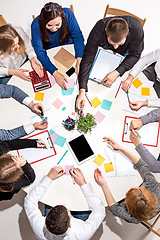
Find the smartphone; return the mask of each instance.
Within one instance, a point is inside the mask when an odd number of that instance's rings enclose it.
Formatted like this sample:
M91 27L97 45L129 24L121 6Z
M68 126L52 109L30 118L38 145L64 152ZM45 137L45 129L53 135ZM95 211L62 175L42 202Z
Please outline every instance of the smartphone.
M76 68L72 67L68 70L67 71L65 74L69 77L75 72L75 69Z

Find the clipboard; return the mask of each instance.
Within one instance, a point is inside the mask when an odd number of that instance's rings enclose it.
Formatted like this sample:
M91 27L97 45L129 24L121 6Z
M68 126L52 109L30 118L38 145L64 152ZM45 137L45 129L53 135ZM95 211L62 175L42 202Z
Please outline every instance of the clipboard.
M52 157L57 154L53 144L50 137L48 130L46 130L39 133L32 135L28 137L25 138L28 139L41 139L46 143L47 149L39 148L30 148L17 150L17 152L19 156L23 156L28 162L28 163L32 164L46 159Z
M107 74L112 71L116 69L124 58L124 57L118 54L114 54L113 52L102 49L99 49L96 56L93 64L89 75L89 79L94 81L100 83Z
M158 145L159 131L160 127L160 123L159 121L157 122L150 123L141 127L138 131L141 137L142 143L147 146L157 147ZM129 116L125 116L123 132L122 137L122 141L125 142L132 143L130 139L129 138L130 134L129 125L130 127L130 122L135 119L139 119L138 118Z
M41 79L35 71L33 71L29 72L29 74L31 78L32 86L33 86L34 92L38 92L52 87L51 86L50 80L48 76L47 71L46 72L45 68L43 68L44 75Z

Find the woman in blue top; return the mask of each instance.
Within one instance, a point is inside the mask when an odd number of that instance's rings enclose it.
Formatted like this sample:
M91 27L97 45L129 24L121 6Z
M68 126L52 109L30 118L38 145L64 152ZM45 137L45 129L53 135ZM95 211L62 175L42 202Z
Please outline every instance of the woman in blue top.
M33 21L31 26L32 38L32 44L34 48L38 58L42 64L44 68L54 76L57 83L61 88L67 89L65 83L67 80L64 75L60 74L57 69L52 63L47 55L46 50L55 47L60 46L66 44L70 44L74 43L75 52L75 56L77 59L75 70L76 74L78 74L79 70L80 63L82 58L84 47L84 39L81 31L79 26L73 13L70 9L66 8L63 9L59 4L50 2L46 4L42 9L40 15Z

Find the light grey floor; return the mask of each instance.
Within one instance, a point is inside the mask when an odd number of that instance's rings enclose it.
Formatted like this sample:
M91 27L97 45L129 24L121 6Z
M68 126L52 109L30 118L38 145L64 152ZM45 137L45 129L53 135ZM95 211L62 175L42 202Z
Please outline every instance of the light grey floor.
M0 240L37 240L30 226L24 211L23 206L23 201L26 194L21 190L19 194L15 195L13 199L9 201L2 201L0 205L0 224L1 234ZM115 217L106 209L107 216L102 224L96 233L91 240L153 240L160 239L156 235L150 232L144 227L140 224L136 225L127 223ZM41 211L44 211L44 205L40 204ZM160 220L159 223L160 225Z
M160 46L159 16L159 9L160 5L159 0L148 1L144 0L139 1L139 0L130 1L126 0L121 1L113 0L57 0L57 2L63 6L67 7L71 4L74 4L75 15L80 25L86 42L86 40L90 31L97 21L103 17L105 8L108 3L113 7L123 9L143 18L147 18L144 28L145 47L142 55L149 53ZM22 190L10 201L0 202L0 240L34 240L36 239L29 224L23 209L23 202L25 194ZM92 240L152 240L160 239L153 234L150 233L141 225L128 224L118 218L116 218L107 210L107 216L103 223L98 230ZM23 27L26 32L30 34L30 25L32 21L32 15L33 13L36 17L45 3L50 2L46 0L1 0L0 9L0 13L6 18L7 22ZM41 203L41 208L43 211L44 207Z

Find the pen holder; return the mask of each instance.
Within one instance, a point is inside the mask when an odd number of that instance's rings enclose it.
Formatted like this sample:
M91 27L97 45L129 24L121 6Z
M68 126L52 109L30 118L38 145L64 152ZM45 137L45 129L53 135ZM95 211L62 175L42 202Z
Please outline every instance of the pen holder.
M74 129L75 127L76 120L73 119L69 117L67 119L62 121L62 123L66 130L70 130L69 131Z

